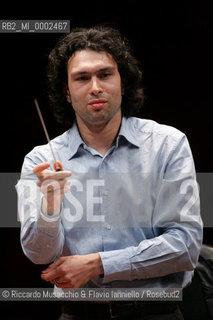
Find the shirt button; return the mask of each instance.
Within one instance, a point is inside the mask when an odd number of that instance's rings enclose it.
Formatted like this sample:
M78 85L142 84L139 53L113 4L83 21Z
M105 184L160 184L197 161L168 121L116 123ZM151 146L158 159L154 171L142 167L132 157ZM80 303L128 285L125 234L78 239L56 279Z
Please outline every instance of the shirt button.
M110 195L109 194L109 191L107 190L106 190L102 193L106 196Z
M104 227L108 230L111 230L111 226L108 224Z

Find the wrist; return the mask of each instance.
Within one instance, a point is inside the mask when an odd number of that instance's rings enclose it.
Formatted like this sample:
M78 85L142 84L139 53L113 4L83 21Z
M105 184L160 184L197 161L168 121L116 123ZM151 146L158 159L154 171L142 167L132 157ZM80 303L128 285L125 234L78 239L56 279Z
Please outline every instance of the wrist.
M88 255L89 259L89 263L91 264L92 276L93 277L103 274L104 272L102 261L100 255L97 253L93 253L95 254L90 254Z
M59 216L61 209L61 205L62 201L52 200L54 201L48 201L44 196L42 199L41 206L41 210L43 214L50 217L54 217Z

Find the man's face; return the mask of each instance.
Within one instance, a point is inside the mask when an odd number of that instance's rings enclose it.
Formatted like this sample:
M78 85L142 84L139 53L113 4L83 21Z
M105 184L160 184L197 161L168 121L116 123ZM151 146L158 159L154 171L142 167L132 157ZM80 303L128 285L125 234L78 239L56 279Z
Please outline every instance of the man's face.
M75 111L77 120L82 121L86 124L93 125L104 125L115 116L121 115L121 80L116 63L110 54L103 52L98 52L91 50L82 50L75 52L68 62L67 72L68 74L68 88L67 99L72 105Z

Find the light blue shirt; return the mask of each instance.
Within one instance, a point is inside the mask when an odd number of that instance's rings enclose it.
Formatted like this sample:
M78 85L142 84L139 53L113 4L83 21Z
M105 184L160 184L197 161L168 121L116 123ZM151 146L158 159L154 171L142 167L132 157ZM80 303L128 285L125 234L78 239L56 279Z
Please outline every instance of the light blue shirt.
M64 195L63 204L60 215L56 217L47 217L40 212L41 193L35 182L35 176L32 172L34 166L45 161L53 162L49 144L36 147L26 155L22 169L22 177L17 186L19 198L19 213L22 225L21 234L21 241L24 253L33 262L39 264L46 264L51 262L61 255L69 255L99 253L103 264L104 274L93 279L87 286L118 287L167 288L184 287L190 283L198 258L202 242L202 222L200 216L199 196L193 159L186 136L177 129L148 120L131 117L127 119L123 118L119 133L114 143L104 156L84 143L78 131L76 124L68 131L52 140L52 144L58 158L65 169L72 172L70 192Z

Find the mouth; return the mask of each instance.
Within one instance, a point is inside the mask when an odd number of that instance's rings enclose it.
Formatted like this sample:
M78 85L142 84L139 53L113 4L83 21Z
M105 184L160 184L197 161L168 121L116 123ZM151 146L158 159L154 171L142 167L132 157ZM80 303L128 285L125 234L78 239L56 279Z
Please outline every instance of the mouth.
M102 109L107 102L107 100L105 99L96 99L89 101L88 105L90 105L93 109L97 110Z

